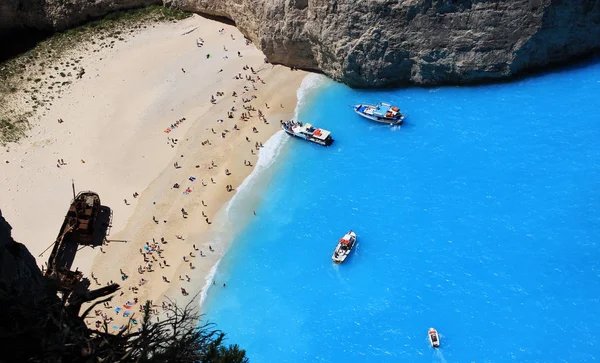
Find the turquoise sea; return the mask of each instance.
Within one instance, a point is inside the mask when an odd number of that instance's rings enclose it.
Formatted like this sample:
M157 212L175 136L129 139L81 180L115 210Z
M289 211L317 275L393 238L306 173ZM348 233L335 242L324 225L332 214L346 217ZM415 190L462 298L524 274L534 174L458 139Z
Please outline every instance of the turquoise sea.
M202 308L206 318L227 333L228 342L239 344L254 362L590 362L600 359L596 334L600 329L600 108L600 61L596 61L504 84L467 87L416 88L372 91L354 90L320 76L309 75L299 93L298 119L332 131L335 142L329 149L278 133L267 144L255 173L242 186L225 212L238 229L225 256L215 270L216 285L209 289ZM384 101L399 105L408 120L400 127L377 125L354 114L348 104ZM337 242L350 228L358 233L358 245L344 265L334 265L330 258ZM439 350L430 348L426 330L434 326L442 336Z

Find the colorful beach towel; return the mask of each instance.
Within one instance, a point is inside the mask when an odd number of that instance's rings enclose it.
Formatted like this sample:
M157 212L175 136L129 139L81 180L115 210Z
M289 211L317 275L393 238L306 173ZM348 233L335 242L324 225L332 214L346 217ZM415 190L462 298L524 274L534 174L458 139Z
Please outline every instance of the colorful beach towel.
M187 189L182 193L186 195L192 192L193 191L192 189L188 187Z

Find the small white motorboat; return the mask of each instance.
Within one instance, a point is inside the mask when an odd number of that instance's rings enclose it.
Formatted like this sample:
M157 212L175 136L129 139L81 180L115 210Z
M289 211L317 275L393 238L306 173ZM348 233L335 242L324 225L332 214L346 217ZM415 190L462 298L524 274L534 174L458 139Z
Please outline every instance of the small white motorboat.
M354 233L351 229L345 236L340 239L338 244L332 256L332 261L337 264L343 263L348 256L355 245L357 240L355 232Z
M434 348L438 348L440 345L440 339L437 330L433 328L430 328L428 332L429 339L432 347Z

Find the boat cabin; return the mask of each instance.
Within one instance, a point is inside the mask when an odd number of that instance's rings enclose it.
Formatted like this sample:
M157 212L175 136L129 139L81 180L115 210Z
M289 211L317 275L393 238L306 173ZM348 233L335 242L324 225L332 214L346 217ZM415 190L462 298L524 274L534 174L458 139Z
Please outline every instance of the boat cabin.
M392 119L398 116L400 116L399 112L399 108L386 103L380 103L375 107L366 107L363 112L368 115L377 117L382 118Z
M283 129L289 134L312 142L320 144L324 146L328 146L332 144L333 140L331 136L331 132L320 128L316 128L309 123L303 124L300 122L288 121L282 124Z
M85 236L90 238L93 234L95 221L98 215L100 207L100 200L98 194L91 192L81 192L76 196L71 205L65 219L68 225L72 226L72 232L78 233L81 237Z
M311 136L314 138L324 141L330 136L330 131L325 130L318 128L313 127L310 123L307 123L302 126L299 127L298 132L300 132L307 135L307 136Z

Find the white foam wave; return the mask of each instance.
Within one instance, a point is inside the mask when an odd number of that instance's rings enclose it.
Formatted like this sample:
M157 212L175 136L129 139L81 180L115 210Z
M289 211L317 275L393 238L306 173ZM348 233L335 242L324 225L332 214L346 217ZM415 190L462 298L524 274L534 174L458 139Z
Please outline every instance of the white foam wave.
M230 213L232 205L234 205L236 201L248 187L254 184L254 182L262 172L269 168L275 161L277 157L280 153L288 138L284 131L281 130L268 139L259 151L257 162L251 174L247 177L244 180L238 188L236 192L227 205L226 210L227 216Z
M259 175L271 166L275 162L283 147L289 138L287 136L284 131L279 131L268 140L259 151L257 162L252 172L242 183L237 189L235 194L226 206L226 215L229 215L232 207L248 187L252 186L257 179ZM294 119L297 119L299 111L308 101L310 95L329 80L325 75L311 73L305 77L297 91L297 104L294 113Z
M298 120L299 111L309 100L312 93L323 85L328 81L327 77L321 74L311 73L304 78L300 86L297 91L297 103L294 114L294 119Z
M226 232L232 232L231 226L230 213L233 205L234 207L238 199L243 197L246 190L254 185L262 173L272 166L283 149L289 138L282 129L267 140L259 151L256 164L250 175L244 179L234 195L225 207L225 214L224 218L216 218L216 221L220 221L218 231L221 238L233 238L233 236L225 237ZM297 104L294 113L294 119L297 119L299 111L308 101L313 92L323 85L329 78L318 74L309 74L303 80L297 91ZM221 260L220 258L211 269L206 278L205 284L200 293L199 307L201 307L207 297L209 290L216 275Z
M201 308L208 294L208 291L213 282L215 278L218 267L220 263L221 259L219 259L211 269L205 280L205 284L202 289L200 293L199 307Z

